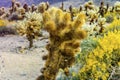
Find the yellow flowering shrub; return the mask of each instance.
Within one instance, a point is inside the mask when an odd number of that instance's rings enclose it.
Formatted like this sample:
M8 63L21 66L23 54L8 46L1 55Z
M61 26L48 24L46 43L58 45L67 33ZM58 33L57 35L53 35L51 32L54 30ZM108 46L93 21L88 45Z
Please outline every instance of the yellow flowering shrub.
M110 16L115 17L116 15L116 13L114 12L107 12L104 17Z
M0 20L0 27L6 26L5 21L4 20Z
M95 49L86 56L85 61L86 62L80 70L79 73L80 80L88 80L86 79L95 80L107 80L110 75L112 65L113 67L118 66L119 66L120 62L120 56L119 58L120 54L120 31L115 31L113 32L107 32L109 33L103 36L105 37L98 39L99 44L96 49Z
M106 22L110 23L114 21L113 20L116 18L119 19L120 18L120 14L114 11L115 12L107 12L104 17L106 18Z
M105 32L117 30L118 32L120 29L120 19L118 19L114 18L114 21L111 23L110 24L107 28L106 26L106 29L103 31Z

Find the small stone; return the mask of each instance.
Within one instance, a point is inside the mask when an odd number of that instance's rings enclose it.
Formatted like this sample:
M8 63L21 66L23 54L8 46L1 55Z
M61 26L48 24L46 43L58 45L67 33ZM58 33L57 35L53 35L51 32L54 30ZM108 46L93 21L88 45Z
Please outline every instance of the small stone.
M1 62L4 63L4 61Z
M43 49L42 52L45 52Z
M44 75L40 75L36 80L45 80Z
M39 71L42 73L44 73L44 70L47 68L43 68Z
M49 41L46 41L46 43L49 43Z
M26 76L28 74L20 74L20 76Z
M48 56L49 55L43 55L42 58L42 60L47 60Z
M4 67L5 67L5 65L1 66Z

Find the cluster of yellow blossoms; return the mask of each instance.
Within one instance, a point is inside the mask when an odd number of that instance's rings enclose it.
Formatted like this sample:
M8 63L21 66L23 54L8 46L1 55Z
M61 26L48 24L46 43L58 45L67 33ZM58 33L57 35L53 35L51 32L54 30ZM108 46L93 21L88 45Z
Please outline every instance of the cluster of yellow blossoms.
M0 19L0 27L2 27L6 26L5 23L5 21Z
M106 28L104 32L112 31L116 30L119 31L120 29L120 19L118 19L114 18L113 22Z
M116 30L113 32L107 32L109 33L103 36L105 37L98 39L99 44L97 48L95 49L90 53L89 54L86 58L86 62L84 66L80 69L79 74L81 80L89 79L93 80L97 80L101 79L103 80L107 80L110 74L109 69L110 71L111 66L118 66L120 63L120 61L118 59L120 55L120 31L116 31ZM118 64L115 64L116 63Z

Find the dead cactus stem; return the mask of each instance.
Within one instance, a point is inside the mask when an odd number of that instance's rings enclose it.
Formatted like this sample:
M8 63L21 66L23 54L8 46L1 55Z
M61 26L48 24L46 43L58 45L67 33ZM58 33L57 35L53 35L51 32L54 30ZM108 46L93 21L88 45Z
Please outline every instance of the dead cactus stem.
M49 10L43 14L43 19L45 23L44 28L49 32L50 36L50 42L46 47L46 48L48 51L49 52L48 57L45 64L45 70L43 71L42 78L44 75L44 79L42 80L55 80L56 76L59 71L60 68L64 70L67 70L68 67L72 66L73 62L74 64L75 59L75 55L78 51L79 52L80 43L81 39L82 39L86 36L86 32L81 29L81 27L84 22L85 16L83 14L79 14L77 18L73 21L71 21L71 17L70 13L64 12L63 11L59 9L53 9L55 10L50 9L53 11L54 15L55 16L50 16ZM41 80L40 78L36 80ZM59 15L57 14L59 11ZM67 72L65 71L65 73L69 73Z

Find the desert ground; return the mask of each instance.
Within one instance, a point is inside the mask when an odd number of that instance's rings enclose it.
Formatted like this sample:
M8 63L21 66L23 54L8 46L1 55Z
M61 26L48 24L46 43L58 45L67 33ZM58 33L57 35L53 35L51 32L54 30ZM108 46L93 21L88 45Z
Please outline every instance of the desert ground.
M47 52L45 48L45 46L48 42L48 39L42 39L42 37L38 39L38 40L34 42L34 46L33 48L29 50L28 48L27 50L28 44L27 38L26 40L25 37L23 37L15 35L7 35L3 37L0 37L0 80L35 80L41 73L40 74L40 70L44 65L44 61L42 59L42 55L46 54Z

